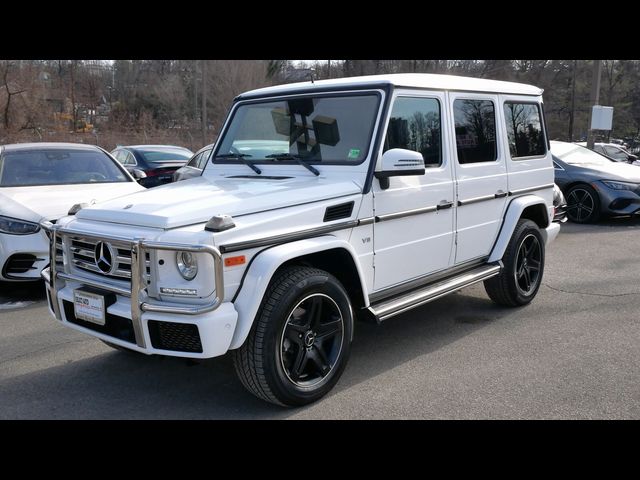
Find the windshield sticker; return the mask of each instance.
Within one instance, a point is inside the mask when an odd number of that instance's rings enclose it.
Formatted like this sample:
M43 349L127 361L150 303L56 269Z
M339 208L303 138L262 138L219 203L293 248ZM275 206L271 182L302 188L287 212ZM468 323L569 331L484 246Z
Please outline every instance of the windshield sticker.
M351 159L355 159L359 157L360 153L360 149L350 149L348 154L348 158Z

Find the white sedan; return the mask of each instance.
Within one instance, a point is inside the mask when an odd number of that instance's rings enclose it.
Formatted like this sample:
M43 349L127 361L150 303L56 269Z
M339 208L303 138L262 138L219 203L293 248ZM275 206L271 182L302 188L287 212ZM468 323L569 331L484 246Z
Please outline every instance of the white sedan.
M0 280L13 281L36 280L40 278L40 273L49 263L49 241L39 224L42 220L55 223L59 218L67 215L70 208L75 204L84 203L90 204L144 190L118 162L105 151L97 146L66 143L26 143L0 146Z

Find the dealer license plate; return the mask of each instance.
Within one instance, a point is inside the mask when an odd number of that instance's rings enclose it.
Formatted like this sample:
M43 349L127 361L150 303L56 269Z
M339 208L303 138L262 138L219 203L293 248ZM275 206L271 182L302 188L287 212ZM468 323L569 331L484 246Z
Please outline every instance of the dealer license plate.
M74 290L74 311L76 318L80 319L100 325L105 325L105 304L103 296L81 290Z

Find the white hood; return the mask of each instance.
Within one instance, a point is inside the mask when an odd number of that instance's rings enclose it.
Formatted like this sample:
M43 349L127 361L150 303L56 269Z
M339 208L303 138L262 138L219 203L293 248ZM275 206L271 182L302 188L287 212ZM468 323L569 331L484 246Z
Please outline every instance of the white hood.
M214 180L206 177L199 177L158 187L107 202L98 206L85 208L76 214L76 218L166 229L205 222L214 215L223 214L237 216L298 205L362 192L361 188L353 181L339 182L307 177L278 180L263 178L248 179L218 177Z
M36 222L43 220L56 220L67 215L68 211L73 204L98 202L145 189L135 182L119 182L117 183L97 183L73 185L57 185L14 187L0 187L0 215Z

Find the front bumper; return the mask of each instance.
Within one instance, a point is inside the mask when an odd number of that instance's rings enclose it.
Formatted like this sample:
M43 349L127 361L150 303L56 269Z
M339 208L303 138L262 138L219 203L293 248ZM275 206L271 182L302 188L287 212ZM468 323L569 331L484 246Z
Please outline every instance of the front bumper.
M599 192L600 200L601 212L610 215L632 215L640 211L640 194L635 191L623 190L615 190L595 182L591 184Z
M50 313L68 327L112 343L141 353L194 358L209 358L225 354L231 343L235 329L238 315L232 303L228 302L221 303L215 311L191 316L153 312L143 312L139 320L139 332L134 331L131 315L131 298L116 294L116 302L107 307L107 319L104 327L76 319L73 310L73 290L85 286L79 282L66 282L65 286L59 289L55 295L47 283L46 291ZM46 269L43 275L46 279L50 269ZM138 335L143 337L140 343Z
M46 235L41 231L36 233L28 235L13 235L0 233L0 280L13 281L32 281L40 279L40 273L45 266L49 263L49 248ZM23 262L27 270L12 268L14 262L11 262L12 257L14 258L21 255L30 255L34 257L33 263Z
M53 316L67 326L110 342L146 354L157 354L196 358L208 358L225 354L231 342L237 321L237 313L232 303L222 303L224 288L221 256L217 248L204 245L162 243L103 236L102 240L125 241L131 244L131 283L128 289L108 281L91 279L64 271L60 264L54 261L49 268L43 270L49 307ZM145 254L151 250L181 250L211 254L214 260L216 295L212 301L203 305L173 304L155 301L147 295L146 282ZM106 320L103 326L80 320L75 317L73 305L73 290L82 287L97 289L113 299L106 308ZM50 255L55 258L55 246L59 235L86 234L51 226L47 227L50 237Z

